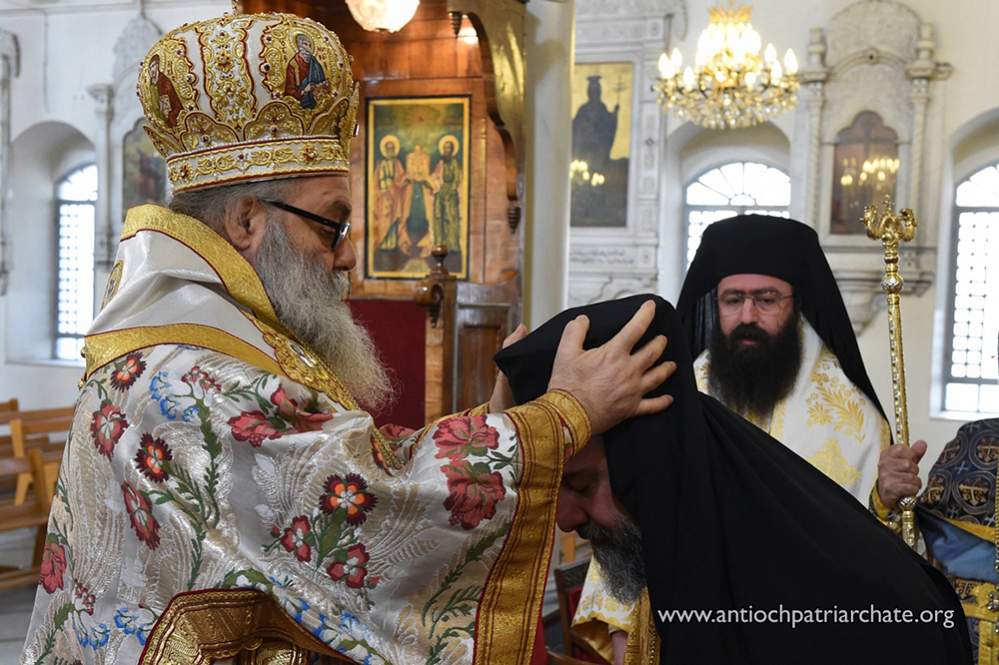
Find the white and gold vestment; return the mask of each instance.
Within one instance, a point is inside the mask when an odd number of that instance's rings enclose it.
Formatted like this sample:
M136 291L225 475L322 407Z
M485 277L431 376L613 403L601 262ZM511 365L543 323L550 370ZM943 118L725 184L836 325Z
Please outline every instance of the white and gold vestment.
M104 307L86 341L87 369L54 498L41 578L22 663L206 663L252 652L258 662L300 663L313 653L360 663L528 663L554 536L555 500L563 459L589 440L588 420L575 398L557 391L498 415L481 408L448 417L410 434L380 432L318 356L285 333L254 270L226 241L198 221L157 207L144 205L129 212Z

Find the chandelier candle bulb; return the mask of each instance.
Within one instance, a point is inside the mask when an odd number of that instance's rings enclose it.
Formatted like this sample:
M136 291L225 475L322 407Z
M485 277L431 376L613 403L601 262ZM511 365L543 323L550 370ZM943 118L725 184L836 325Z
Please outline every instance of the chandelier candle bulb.
M660 74L664 78L669 78L675 75L676 70L670 57L664 52L659 59L658 66Z
M695 75L693 69L688 65L683 72L683 85L685 89L690 90L694 88L695 84Z
M798 73L798 61L792 49L788 49L785 54L784 59L784 68L787 74L794 75Z
M679 49L674 48L668 57L665 53L659 60L659 77L654 85L661 107L675 111L680 118L708 128L718 129L748 127L764 122L796 105L799 85L797 58L791 49L786 50L782 64L775 46L769 42L761 55L762 38L750 23L751 7L731 5L727 8L714 7L709 10L709 25L699 36L692 66L683 67L683 59Z

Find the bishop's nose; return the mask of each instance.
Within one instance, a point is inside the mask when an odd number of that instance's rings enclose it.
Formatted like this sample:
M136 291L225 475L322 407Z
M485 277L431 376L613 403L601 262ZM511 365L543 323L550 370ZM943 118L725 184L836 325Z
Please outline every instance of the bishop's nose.
M573 493L563 490L559 491L556 515L556 520L559 527L562 531L571 532L588 522L589 518L579 499L575 497Z
M747 298L743 301L739 316L739 322L743 324L748 324L757 323L759 320L759 313L754 300L751 298Z
M356 266L356 254L351 237L346 237L337 246L334 252L334 269L346 271L352 271Z

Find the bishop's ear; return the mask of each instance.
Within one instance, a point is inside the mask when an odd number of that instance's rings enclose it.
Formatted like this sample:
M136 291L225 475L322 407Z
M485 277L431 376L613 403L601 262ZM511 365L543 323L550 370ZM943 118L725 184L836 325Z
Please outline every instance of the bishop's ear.
M263 203L256 196L248 195L237 197L229 201L224 219L224 229L227 237L233 246L248 260L252 262L265 235L268 222L268 216Z

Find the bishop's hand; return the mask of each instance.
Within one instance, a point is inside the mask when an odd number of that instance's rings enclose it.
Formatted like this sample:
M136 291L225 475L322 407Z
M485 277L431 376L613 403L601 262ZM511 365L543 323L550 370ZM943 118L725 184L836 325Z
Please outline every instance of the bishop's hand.
M596 348L584 350L583 345L589 326L589 319L584 315L577 317L565 327L556 355L548 390L561 389L573 395L582 405L589 417L593 435L603 433L624 420L637 416L652 414L666 409L674 400L669 394L647 399L643 396L666 381L677 370L674 362L666 362L653 366L665 350L667 343L665 336L660 335L632 353L634 347L650 326L655 314L655 303L647 300L629 322L608 342Z
M908 496L916 496L921 488L922 483L919 477L919 462L925 453L927 448L926 442L921 440L916 442L910 447L902 445L893 445L886 448L881 452L878 465L878 474L877 491L882 503L890 509L894 509L901 498Z

